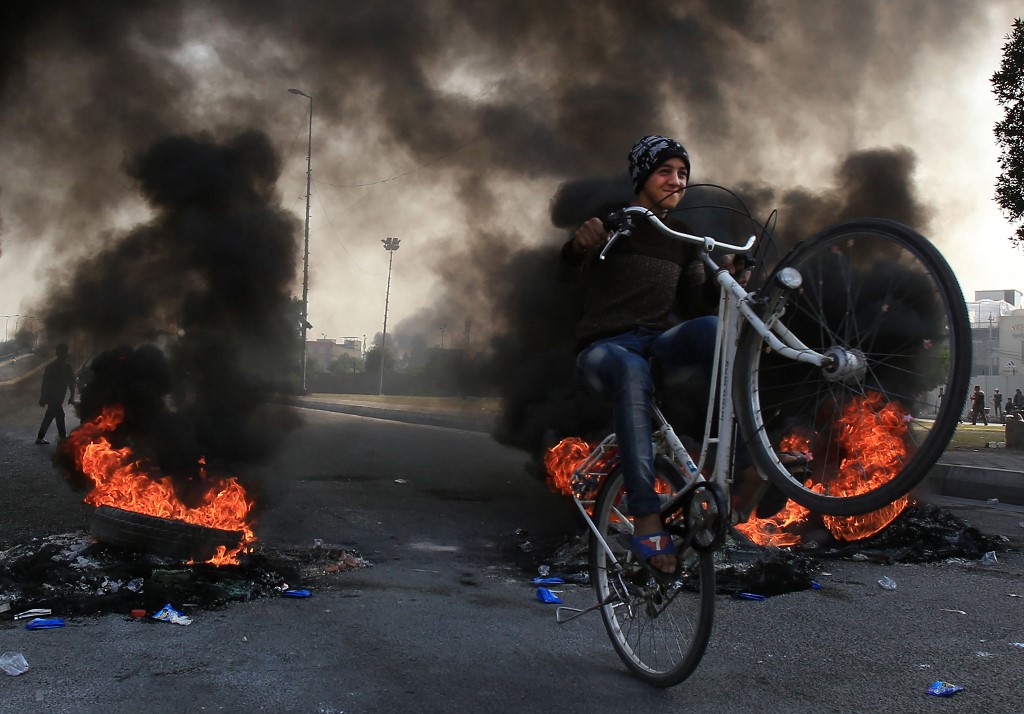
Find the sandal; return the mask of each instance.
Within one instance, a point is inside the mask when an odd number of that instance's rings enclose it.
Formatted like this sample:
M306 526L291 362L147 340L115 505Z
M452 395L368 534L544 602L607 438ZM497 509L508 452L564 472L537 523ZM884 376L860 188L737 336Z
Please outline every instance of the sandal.
M633 535L630 541L630 549L637 558L659 583L669 584L679 579L682 571L682 565L677 555L676 568L670 572L662 571L650 565L649 559L656 555L676 555L671 533L663 532L644 535Z

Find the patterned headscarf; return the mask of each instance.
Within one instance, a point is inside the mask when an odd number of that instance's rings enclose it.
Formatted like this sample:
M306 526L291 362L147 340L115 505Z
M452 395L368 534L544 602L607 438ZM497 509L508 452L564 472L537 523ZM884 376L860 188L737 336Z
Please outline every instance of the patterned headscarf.
M686 165L688 175L691 170L690 159L688 153L682 144L672 139L658 135L649 135L640 139L632 148L629 154L629 169L632 179L635 193L639 194L646 181L658 166L671 157L680 157Z

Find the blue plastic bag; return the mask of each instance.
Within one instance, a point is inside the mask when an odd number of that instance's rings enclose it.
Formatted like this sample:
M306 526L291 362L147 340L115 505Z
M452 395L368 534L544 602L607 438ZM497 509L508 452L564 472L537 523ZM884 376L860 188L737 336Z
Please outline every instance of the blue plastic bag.
M536 595L538 600L545 603L560 604L562 603L561 599L547 588L542 587L538 587Z
M60 628L65 626L64 620L60 618L35 618L26 623L25 628L29 630L49 629Z
M964 687L938 680L931 684L927 690L928 693L936 696L949 697L956 693L964 690Z

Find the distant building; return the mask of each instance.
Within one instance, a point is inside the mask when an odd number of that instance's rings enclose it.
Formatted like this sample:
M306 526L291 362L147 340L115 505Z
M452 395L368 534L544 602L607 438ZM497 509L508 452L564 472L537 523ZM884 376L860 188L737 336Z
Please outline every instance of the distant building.
M975 300L967 303L968 314L971 325L973 355L972 376L1006 376L1015 377L1024 362L1024 301L1020 290L990 290L975 292Z
M1024 307L1022 300L1024 296L1020 290L988 290L986 291L975 291L975 301L987 300L1004 302L1015 308L1020 308Z
M362 342L360 338L346 338L336 339L325 338L306 342L307 359L313 360L324 369L340 357L348 356L358 360L363 359Z

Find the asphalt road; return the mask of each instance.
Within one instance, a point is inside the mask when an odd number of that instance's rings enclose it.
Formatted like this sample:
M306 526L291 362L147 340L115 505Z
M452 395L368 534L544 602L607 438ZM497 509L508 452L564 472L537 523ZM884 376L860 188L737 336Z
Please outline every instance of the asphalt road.
M259 534L266 544L308 546L316 539L356 550L375 566L335 575L307 600L265 599L212 611L192 610L193 625L148 624L119 615L69 618L64 629L28 631L13 621L0 622L0 651L22 651L32 668L21 677L0 676L0 712L218 711L353 712L565 711L808 712L891 711L1024 712L1019 682L1024 666L1024 558L1019 550L1000 553L997 565L962 562L896 566L857 561L827 561L820 588L754 602L719 596L711 646L696 675L671 691L653 690L630 676L613 653L596 614L559 627L551 606L536 601L530 575L515 562L517 545L525 538L544 550L578 528L571 505L524 472L524 456L496 444L484 434L305 410L305 425L288 437L286 452L262 470L265 494ZM4 494L0 509L0 547L55 533L87 529L89 513L49 464L48 449L31 444L40 410L7 408L0 420L0 457ZM1024 539L1024 510L1005 506L950 501L959 514L990 535L1005 534L1018 549ZM924 689L938 678L966 687L949 702L929 695ZM561 595L568 604L586 606L592 601L591 590L567 585ZM897 581L897 590L883 590L876 582L885 574Z

